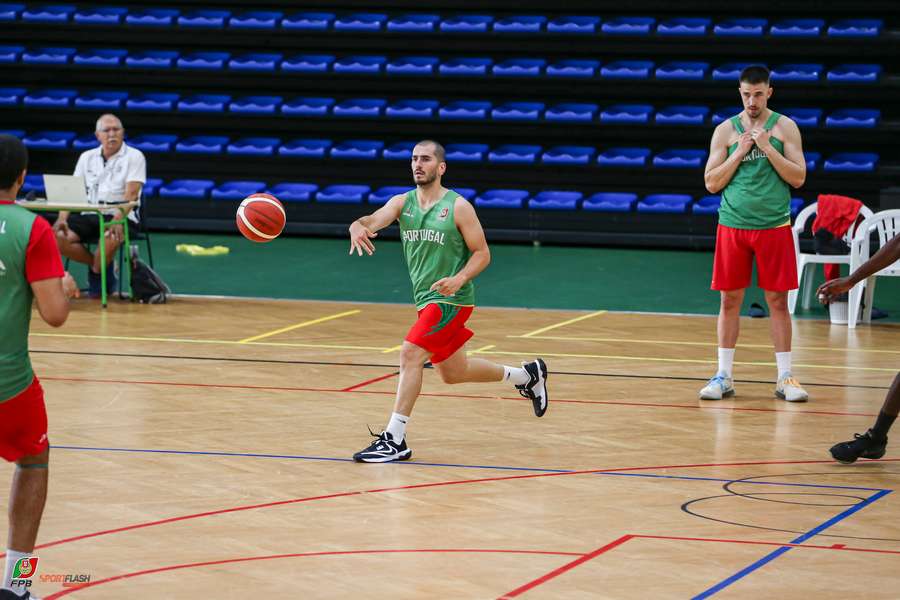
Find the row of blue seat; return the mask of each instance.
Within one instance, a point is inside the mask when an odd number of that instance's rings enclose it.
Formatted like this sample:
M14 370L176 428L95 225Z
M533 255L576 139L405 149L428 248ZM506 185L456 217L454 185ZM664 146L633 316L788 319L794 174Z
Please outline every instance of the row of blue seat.
M72 89L28 90L24 88L0 88L0 107L14 107L20 104L28 108L79 108L89 110L175 111L193 113L232 113L240 115L281 115L299 117L321 117L328 116L354 118L492 120L499 121L546 121L564 123L587 123L597 120L609 124L705 125L708 121L714 125L741 112L741 107L726 107L713 111L710 107L694 105L676 105L657 109L647 104L631 104L602 107L592 103L564 103L548 107L542 102L517 101L495 105L487 100L457 101L442 105L437 99L407 99L391 102L382 98L353 98L341 101L327 97L299 97L286 100L280 96L250 96L234 98L226 94L210 94L182 95L171 92L154 92L132 95L124 91L104 91L82 92ZM875 127L881 119L881 111L877 109L851 108L835 110L826 116L821 108L786 108L781 111L803 127L816 127L823 123L828 127Z
M623 192L600 192L589 195L576 191L547 190L533 194L527 190L515 189L495 189L478 192L473 189L456 188L457 192L481 208L552 210L583 210L609 212L641 212L674 214L690 212L694 214L715 214L722 199L717 195L705 196L696 200L689 194L652 194L640 198L638 194ZM231 181L218 184L212 180L198 179L179 179L167 181L150 178L144 186L144 198L155 198L230 201L238 201L252 194L268 192L285 202L309 202L351 204L368 203L378 205L386 203L391 197L409 191L409 186L390 186L373 190L369 185L341 184L322 187L311 183L285 182L270 186L264 181ZM28 175L22 193L34 192L43 193L42 175ZM794 198L790 203L794 216L803 207L804 199Z
M173 152L185 154L208 155L225 154L246 157L280 157L302 159L377 160L409 160L415 141L388 143L376 140L350 140L335 142L329 139L295 139L286 141L273 137L246 137L233 140L226 136L194 136L181 138L173 134L144 134L129 139L127 143L145 152ZM555 165L584 166L595 164L605 167L701 168L706 164L707 150L677 148L664 150L654 155L651 149L642 147L618 147L599 149L589 146L557 146L546 149L539 145L521 144L507 144L494 147L478 143L458 143L446 145L448 162L485 162L522 165L539 163ZM78 151L96 147L96 140L93 135L78 136L75 132L59 131L41 131L28 134L20 130L0 131L22 138L27 146L34 150L62 151L70 149ZM878 154L844 152L831 155L823 161L820 153L807 151L805 155L809 172L821 165L825 171L848 172L870 172L877 168L879 158Z
M659 21L649 16L620 16L608 18L592 15L571 15L552 18L541 15L517 15L502 17L480 14L468 14L443 17L437 14L414 13L393 16L382 13L359 13L305 12L286 14L281 11L260 10L236 13L223 9L205 9L185 11L169 8L130 9L116 6L82 8L72 5L29 6L21 3L2 3L0 7L0 22L21 20L27 23L97 25L120 25L214 29L251 29L297 31L313 31L415 33L439 32L476 34L486 33L594 35L598 33L617 35L703 36L711 31L715 36L738 37L758 37L767 32L774 37L817 37L823 34L833 37L877 37L881 32L884 24L882 19L841 19L828 24L821 18L784 19L771 24L764 18L729 18L716 21L706 17L676 17Z
M29 65L52 66L75 65L85 67L114 68L122 66L136 68L202 70L228 70L237 72L314 74L331 73L354 75L421 76L510 77L534 77L644 79L654 78L667 81L736 80L748 63L729 63L715 66L703 61L674 61L657 66L653 60L617 60L604 63L598 60L582 59L565 59L550 63L542 58L521 57L497 61L489 57L461 57L442 60L436 56L407 56L391 59L383 55L356 55L341 57L328 54L303 54L286 57L278 52L264 53L255 52L237 55L224 51L204 51L181 53L176 50L147 50L132 53L125 49L108 48L79 50L73 47L43 47L29 48L19 45L0 46L0 64L20 63ZM820 63L789 63L771 67L772 81L815 83L823 78L832 83L877 83L883 70L882 65L850 63L834 65L830 69Z

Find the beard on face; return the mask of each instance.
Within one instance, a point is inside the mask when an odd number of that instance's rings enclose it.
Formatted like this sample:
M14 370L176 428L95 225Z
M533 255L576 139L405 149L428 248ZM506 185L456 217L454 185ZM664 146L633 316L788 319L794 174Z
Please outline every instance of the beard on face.
M414 180L416 184L421 185L429 185L435 181L437 176L436 172L430 175L426 172L424 172L420 175L414 174Z

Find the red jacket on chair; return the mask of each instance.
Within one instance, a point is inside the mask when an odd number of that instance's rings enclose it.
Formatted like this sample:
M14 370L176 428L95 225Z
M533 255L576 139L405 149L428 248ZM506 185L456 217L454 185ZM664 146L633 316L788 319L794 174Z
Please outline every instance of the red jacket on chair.
M813 235L821 229L825 229L833 235L835 239L841 240L858 218L860 209L864 205L860 200L844 196L831 194L820 194L817 199L817 214L812 226ZM824 269L826 281L832 279L840 277L840 264L825 264Z

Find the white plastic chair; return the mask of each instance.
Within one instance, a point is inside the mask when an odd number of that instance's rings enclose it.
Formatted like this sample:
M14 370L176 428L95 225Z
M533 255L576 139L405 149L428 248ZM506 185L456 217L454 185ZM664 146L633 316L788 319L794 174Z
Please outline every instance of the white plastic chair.
M792 228L797 259L798 289L789 291L788 296L789 313L794 314L799 293L803 292L803 298L801 304L802 308L810 308L812 302L815 289L812 283L812 275L816 264L851 264L851 253L844 255L828 255L801 253L799 247L799 237L804 231L808 220L817 213L817 201L804 208L798 215ZM854 235L861 225L857 222L849 228L848 233L842 238L849 246ZM862 206L859 213L865 220L874 214L869 208ZM804 279L806 279L806 288L804 288Z
M876 230L880 248L895 236L900 235L900 208L878 212L865 219L858 227L851 246L851 257L850 268L852 272L869 259L870 233ZM859 317L861 303L864 307L862 318L862 322L871 322L871 314L876 280L876 276L891 276L900 277L900 260L889 266L854 286L849 293L849 304L848 327L855 328Z

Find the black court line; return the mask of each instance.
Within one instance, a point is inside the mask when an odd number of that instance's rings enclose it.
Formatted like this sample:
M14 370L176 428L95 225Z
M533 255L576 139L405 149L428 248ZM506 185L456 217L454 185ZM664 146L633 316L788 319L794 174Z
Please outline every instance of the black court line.
M396 369L398 364L368 363L352 363L328 361L290 360L218 357L165 355L133 355L112 353L38 350L29 350L34 354L47 354L100 356L124 358L152 358L176 360L187 360L233 362L330 366L387 368ZM672 381L687 381L706 382L709 378L697 377L648 375L584 372L550 371L555 375L614 378L663 380ZM854 389L888 390L889 386L816 383L805 381L803 385L807 387L822 387ZM752 380L734 379L735 383L772 385L773 381L768 380ZM425 368L432 367L429 362Z

